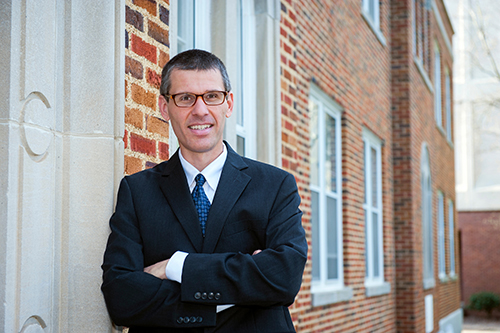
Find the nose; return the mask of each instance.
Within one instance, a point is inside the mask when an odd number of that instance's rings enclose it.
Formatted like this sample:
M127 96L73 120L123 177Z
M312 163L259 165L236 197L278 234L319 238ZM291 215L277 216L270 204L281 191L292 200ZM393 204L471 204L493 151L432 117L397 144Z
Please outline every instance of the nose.
M200 115L203 115L208 113L208 109L202 97L203 96L197 96L197 98L193 107L192 112L192 113Z

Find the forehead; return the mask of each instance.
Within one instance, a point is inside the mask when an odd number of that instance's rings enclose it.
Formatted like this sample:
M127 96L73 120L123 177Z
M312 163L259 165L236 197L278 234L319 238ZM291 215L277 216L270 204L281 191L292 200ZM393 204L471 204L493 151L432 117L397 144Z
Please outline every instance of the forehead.
M171 74L170 80L171 82L170 93L173 94L181 92L192 92L199 93L211 90L224 90L224 86L222 76L218 69L202 70L184 70L174 69Z

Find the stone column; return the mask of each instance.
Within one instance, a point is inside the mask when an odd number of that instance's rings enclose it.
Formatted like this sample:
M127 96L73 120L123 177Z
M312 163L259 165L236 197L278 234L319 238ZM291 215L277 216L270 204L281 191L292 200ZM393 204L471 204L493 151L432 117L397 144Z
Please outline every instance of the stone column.
M112 212L117 185L123 173L124 91L124 1L52 0L0 0L0 254L0 332L111 332L111 325L100 290L102 256L109 231L108 220Z

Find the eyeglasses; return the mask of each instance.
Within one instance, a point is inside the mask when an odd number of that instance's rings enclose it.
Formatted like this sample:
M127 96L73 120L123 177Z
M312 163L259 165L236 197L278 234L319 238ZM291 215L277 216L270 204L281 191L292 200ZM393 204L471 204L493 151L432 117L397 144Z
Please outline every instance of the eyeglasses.
M199 95L191 93L182 93L171 95L163 95L167 98L171 98L174 102L174 104L178 107L184 108L193 106L196 102L199 96L201 97L205 104L209 106L215 106L220 105L224 102L228 92L224 91L210 91L203 94L199 94Z

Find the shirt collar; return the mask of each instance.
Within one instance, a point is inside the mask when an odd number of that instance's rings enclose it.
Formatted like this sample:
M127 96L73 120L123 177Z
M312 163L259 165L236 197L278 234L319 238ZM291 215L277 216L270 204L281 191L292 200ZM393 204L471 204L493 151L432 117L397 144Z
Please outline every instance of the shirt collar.
M200 172L191 164L184 158L179 148L179 155L180 161L186 175L187 182L190 187L190 191L194 188L195 178L201 172L205 178L208 185L214 192L217 188L219 182L223 167L227 157L227 150L223 142L223 152L219 156Z

